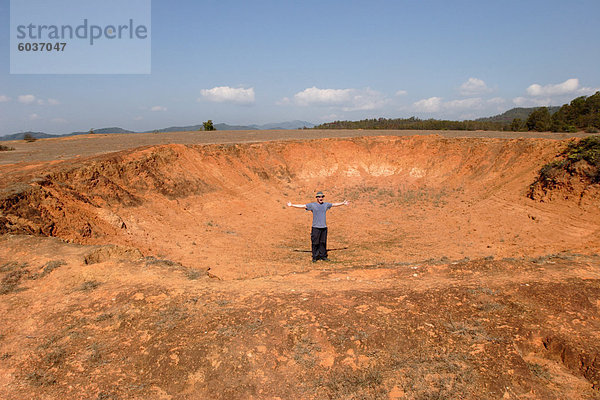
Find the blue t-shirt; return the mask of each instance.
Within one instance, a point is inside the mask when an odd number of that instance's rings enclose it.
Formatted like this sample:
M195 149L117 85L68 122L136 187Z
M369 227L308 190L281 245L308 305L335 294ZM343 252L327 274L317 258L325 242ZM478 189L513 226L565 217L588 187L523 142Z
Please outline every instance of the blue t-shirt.
M326 211L332 207L332 203L323 202L321 205L317 202L307 203L305 208L313 213L313 218L312 227L322 228L326 228Z

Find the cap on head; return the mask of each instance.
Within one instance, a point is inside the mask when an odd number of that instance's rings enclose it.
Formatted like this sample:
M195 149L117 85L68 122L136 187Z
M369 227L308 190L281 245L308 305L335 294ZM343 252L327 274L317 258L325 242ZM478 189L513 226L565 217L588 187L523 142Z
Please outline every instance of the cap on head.
M316 197L325 197L322 191L318 191L316 194Z

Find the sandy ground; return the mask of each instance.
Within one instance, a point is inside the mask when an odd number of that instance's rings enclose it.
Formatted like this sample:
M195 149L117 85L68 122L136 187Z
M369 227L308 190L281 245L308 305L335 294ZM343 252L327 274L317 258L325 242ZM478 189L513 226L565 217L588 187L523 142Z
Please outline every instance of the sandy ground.
M599 259L600 215L595 187L578 196L562 191L544 202L526 196L540 166L554 159L569 139L549 134L516 138L493 132L446 132L442 135L425 135L414 132L319 131L315 130L81 136L10 144L18 150L0 153L0 220L5 235L0 236L1 312L6 322L0 331L0 398L14 398L333 399L525 398L530 399L599 399L598 338L600 309ZM310 263L309 240L310 212L285 207L285 203L311 202L316 190L325 190L328 201L350 200L350 206L332 209L328 215L330 262Z

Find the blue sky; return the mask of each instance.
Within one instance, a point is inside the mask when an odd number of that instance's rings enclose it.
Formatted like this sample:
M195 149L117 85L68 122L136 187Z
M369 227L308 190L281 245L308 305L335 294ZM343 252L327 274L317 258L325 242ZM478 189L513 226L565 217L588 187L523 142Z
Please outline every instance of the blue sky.
M356 119L380 117L399 118L405 117L467 119L497 114L517 106L561 105L580 95L589 95L600 89L600 43L597 32L600 1L401 1L283 1L180 1L152 0L151 73L144 75L10 75L10 0L0 0L0 64L0 135L29 130L60 133L112 126L133 130L147 130L175 125L197 124L208 119L233 124L267 123L299 119L316 123L340 119ZM97 63L119 62L99 57Z

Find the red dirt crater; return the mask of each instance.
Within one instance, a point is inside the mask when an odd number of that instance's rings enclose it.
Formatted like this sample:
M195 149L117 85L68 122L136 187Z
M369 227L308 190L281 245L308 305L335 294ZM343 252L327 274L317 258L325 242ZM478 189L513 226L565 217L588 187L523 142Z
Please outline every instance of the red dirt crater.
M426 136L374 136L229 144L178 143L135 147L56 162L51 153L24 163L0 163L0 310L0 398L82 399L600 399L600 220L599 187L569 175L569 183L550 191L532 186L541 167L556 158L569 141L549 139L464 138L430 135ZM351 202L328 212L330 262L310 263L310 213L285 205L313 201L316 190L325 191L326 200ZM98 138L76 138L65 142L78 147ZM36 151L43 152L45 141L37 141ZM135 144L135 134L126 139Z
M85 244L115 243L139 249L144 255L170 259L190 267L210 271L223 279L262 276L304 270L307 258L310 213L285 208L286 202L312 202L315 190L325 190L328 200L350 200L351 206L330 211L330 245L334 259L350 263L409 262L431 258L500 257L534 256L562 251L597 252L600 221L597 204L572 208L572 202L537 202L525 196L540 167L553 158L563 143L554 140L448 139L437 136L408 137L380 137L289 142L195 146L167 145L124 151L54 168L0 200L0 231L52 236Z

